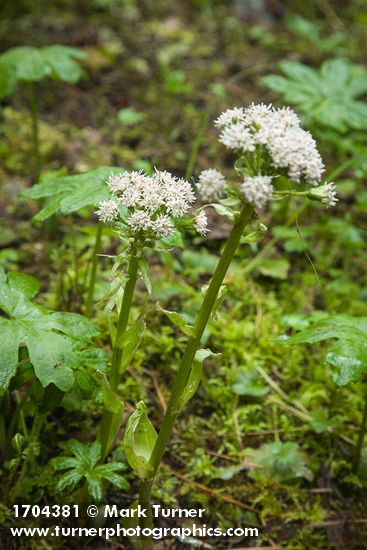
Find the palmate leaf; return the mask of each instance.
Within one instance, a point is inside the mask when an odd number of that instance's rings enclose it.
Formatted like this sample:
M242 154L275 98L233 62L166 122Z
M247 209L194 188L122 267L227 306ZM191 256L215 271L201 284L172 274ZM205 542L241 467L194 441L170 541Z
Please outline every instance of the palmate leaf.
M82 50L62 45L53 45L38 49L29 46L12 48L0 55L0 98L10 95L14 90L18 82L36 82L48 77L74 84L78 82L83 74L81 67L78 61L86 58L86 54Z
M89 494L95 501L100 501L103 496L103 479L123 490L129 490L129 483L123 476L118 473L126 469L125 463L112 462L107 464L98 464L102 454L101 444L97 441L90 443L82 443L74 438L62 445L65 451L74 456L69 456L65 455L52 459L50 463L55 470L68 470L66 473L62 474L56 486L58 490L62 490L68 486L72 488L84 478L86 482Z
M352 64L346 60L337 58L324 62L319 70L315 70L299 62L283 61L278 65L284 76L274 75L269 75L262 78L262 82L269 88L282 94L285 103L296 105L310 121L343 132L349 128L356 129L365 129L367 125L367 104L357 99L367 93L367 71L364 67Z
M66 391L70 390L74 382L73 368L78 368L78 350L81 344L87 345L98 332L89 320L78 314L51 311L36 304L30 298L37 288L37 281L28 276L22 280L22 276L7 275L0 269L0 331L1 335L0 346L0 390L6 389L12 377L16 374L18 359L18 347L23 343L28 348L29 357L34 369L35 374L43 387L53 383L59 390Z
M314 343L330 339L338 340L330 347L325 360L334 368L333 377L334 382L339 386L343 386L353 381L359 380L367 371L367 317L352 317L344 315L337 315L325 318L302 331L291 337L281 337L278 341L290 345L305 343Z
M77 211L85 207L97 207L100 201L107 199L109 195L108 189L105 183L109 176L112 174L121 172L121 168L101 166L83 173L69 176L55 177L50 176L46 181L37 184L22 192L21 196L33 199L48 199L46 205L32 218L36 221L43 221L56 213L67 214Z

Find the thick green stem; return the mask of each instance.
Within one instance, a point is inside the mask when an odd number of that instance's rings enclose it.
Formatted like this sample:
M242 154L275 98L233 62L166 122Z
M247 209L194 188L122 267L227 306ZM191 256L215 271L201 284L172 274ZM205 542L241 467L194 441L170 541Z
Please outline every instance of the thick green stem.
M139 504L151 514L151 491L154 479L162 459L176 419L180 411L180 403L182 395L186 387L197 349L200 344L202 336L212 312L223 281L239 243L245 227L253 212L253 208L249 205L244 205L232 229L208 288L206 292L191 335L189 339L178 370L162 425L152 452L149 463L152 468L153 474L149 480L141 480L139 488ZM142 538L140 542L143 550L151 550L153 540ZM150 516L140 521L140 527L152 527L152 521Z
M151 529L153 528L153 521L151 503L151 489L153 480L141 480L139 486L139 503L141 507L147 511L147 517L141 517L139 524L142 529L146 528ZM142 536L140 540L140 547L145 550L151 550L153 547L151 538Z
M367 428L367 395L365 399L362 421L359 432L357 444L355 451L354 459L353 468L354 473L358 473L361 456L363 445L364 440Z
M37 182L39 181L41 170L41 158L39 142L39 127L37 109L37 104L35 90L35 86L34 82L28 82L29 98L29 102L31 114L32 126L32 132L34 155L34 181Z
M221 286L239 243L245 227L251 217L254 209L248 205L244 205L234 225L224 248L220 259L211 281L207 290L194 327L193 332L189 339L180 365L178 370L170 398L160 431L150 459L150 464L155 475L162 459L175 421L179 412L179 404L182 394L185 389L192 366L195 355L198 348L204 331L208 322Z
M153 481L151 480L147 481L146 479L141 479L139 486L139 503L142 508L146 508L147 512L147 517L141 517L141 528L143 529L146 527L150 529L153 527L153 523L152 508L150 505L150 495L152 488Z
M160 431L150 458L150 462L153 472L151 479L146 481L142 480L139 493L139 503L151 513L151 490L154 479L162 459L176 419L180 411L180 406L181 397L186 387L196 352L200 344L202 336L210 317L223 281L239 243L245 227L252 215L254 209L249 205L244 205L232 229L208 288L205 294L204 299L180 364ZM151 540L142 540L144 550L150 550Z
M97 229L94 246L92 254L92 264L90 273L90 277L85 311L86 311L86 316L89 317L91 316L96 278L98 263L98 254L100 250L103 228L102 222L98 222Z
M155 474L160 464L174 424L179 412L179 404L182 394L186 387L187 382L192 366L195 355L198 348L204 331L208 322L221 286L246 225L252 215L253 209L250 205L245 205L242 209L236 222L233 227L225 246L223 252L206 293L194 327L193 332L188 341L174 384L171 395L159 434L150 459L150 463Z
M112 364L109 379L109 383L112 390L116 392L119 381L121 361L122 357L121 340L125 333L127 328L133 297L138 275L138 270L139 260L137 254L136 243L133 243L131 253L128 270L128 277L125 285L122 302L120 310L116 332L113 342ZM115 414L105 409L98 430L98 438L102 447L102 460L105 460L111 448L115 435L116 429Z

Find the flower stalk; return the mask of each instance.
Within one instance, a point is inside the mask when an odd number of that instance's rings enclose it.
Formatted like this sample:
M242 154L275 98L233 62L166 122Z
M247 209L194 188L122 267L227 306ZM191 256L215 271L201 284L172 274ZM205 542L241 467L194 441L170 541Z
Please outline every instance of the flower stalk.
M150 498L152 485L162 459L176 419L180 411L180 402L187 383L196 353L199 347L203 333L208 323L224 278L239 244L243 232L253 213L253 207L246 203L242 208L232 229L204 298L191 335L188 340L182 360L178 370L162 425L152 452L149 463L153 472L151 479L141 482L140 497L144 502L144 506L150 508Z
M118 320L115 337L113 339L112 363L109 378L109 383L110 387L113 392L117 391L119 381L121 360L123 351L121 347L121 341L127 329L134 292L138 276L138 269L139 263L137 242L134 240L131 247L131 252L128 269L128 274L124 289ZM102 460L104 460L110 451L114 437L113 431L115 431L114 422L115 416L114 412L105 409L100 424L98 431L98 436L102 449Z

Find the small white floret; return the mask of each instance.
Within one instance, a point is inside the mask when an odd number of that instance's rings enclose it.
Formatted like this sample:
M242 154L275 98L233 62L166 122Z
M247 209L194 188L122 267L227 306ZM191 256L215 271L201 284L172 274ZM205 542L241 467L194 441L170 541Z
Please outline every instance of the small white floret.
M133 233L136 233L142 231L146 231L152 226L152 221L149 215L146 211L142 210L136 210L127 218L127 222Z
M105 223L109 223L116 220L118 218L119 212L117 203L113 200L105 200L100 202L99 209L95 212L98 216L99 220Z
M201 235L205 236L208 232L209 230L207 226L208 224L206 213L202 210L199 214L195 216L194 222L194 226L197 232Z
M215 169L208 169L201 172L199 176L198 181L196 185L198 191L200 195L203 200L208 202L212 202L216 201L224 196L227 187L227 183L224 175L219 171Z
M272 196L274 189L272 182L272 178L268 176L260 175L252 177L245 177L242 185L241 190L243 194L249 203L254 205L255 207L259 209L263 208Z
M170 236L172 234L174 226L169 216L167 215L161 215L156 218L156 220L152 222L152 228L156 235L161 238Z

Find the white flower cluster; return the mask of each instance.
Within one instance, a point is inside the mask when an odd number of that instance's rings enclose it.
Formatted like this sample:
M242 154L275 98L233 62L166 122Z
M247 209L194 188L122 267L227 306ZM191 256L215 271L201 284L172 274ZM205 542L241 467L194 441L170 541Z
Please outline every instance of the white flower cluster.
M118 208L118 204L113 200L105 200L100 202L98 211L95 212L99 218L99 220L105 223L110 223L117 219L119 214Z
M196 185L197 190L203 200L208 202L212 202L217 200L223 197L226 191L227 183L224 175L219 171L215 169L208 169L201 172L199 176L198 181Z
M204 236L209 232L207 231L209 231L207 227L208 223L206 214L202 209L199 214L195 216L195 228L198 233Z
M334 182L330 182L328 183L327 183L322 186L325 191L326 195L321 201L321 202L325 204L327 209L328 208L334 206L335 206L339 199L336 196L337 190L336 192L336 187Z
M274 189L271 177L260 174L252 177L245 177L241 187L241 191L249 203L254 205L255 207L259 209L263 208L270 199L273 193Z
M173 218L181 217L188 212L195 199L195 195L189 182L175 177L168 172L156 170L155 174L150 176L141 171L126 172L116 175L112 175L107 182L108 187L112 195L112 199L101 202L96 213L102 222L113 222L119 218L119 207L123 205L127 210L126 222L132 233L146 232L151 230L158 237L167 237L172 234L174 227ZM201 233L205 234L203 225L205 220L201 216ZM196 220L195 225L199 227Z
M309 193L309 198L318 200L325 204L327 208L335 206L339 199L336 196L336 187L334 182L328 182L321 186L311 189Z
M221 114L215 123L220 129L219 141L229 148L244 153L253 152L262 145L270 156L272 168L287 170L288 177L292 180L298 182L303 178L313 185L318 184L324 171L324 165L316 145L315 141L310 133L301 128L299 119L295 112L288 107L278 109L270 105L259 104L259 105L252 104L247 108L238 108L230 109Z

